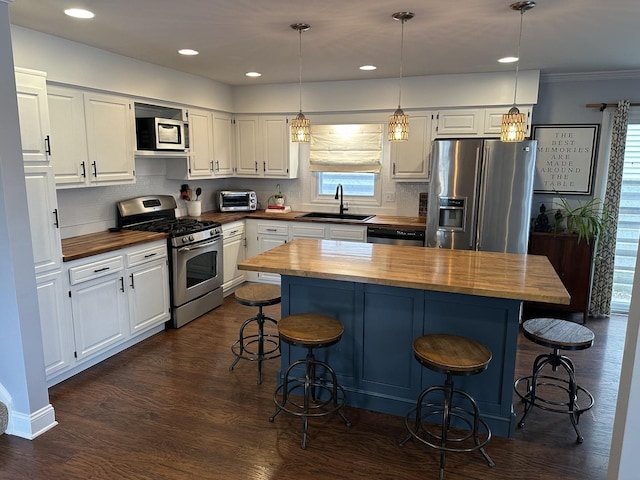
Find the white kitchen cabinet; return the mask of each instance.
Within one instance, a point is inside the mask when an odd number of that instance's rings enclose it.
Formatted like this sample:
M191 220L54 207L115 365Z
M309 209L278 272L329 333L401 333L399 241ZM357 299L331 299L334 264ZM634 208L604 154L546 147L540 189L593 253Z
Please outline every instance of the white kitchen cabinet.
M43 346L46 378L49 379L71 368L75 362L74 355L74 349L73 326L70 315L65 310L65 284L61 270L48 273L36 277L36 282Z
M290 239L293 240L297 238L309 238L322 239L326 238L327 225L324 224L314 223L290 222Z
M483 127L483 135L489 137L499 137L501 133L502 116L507 113L511 107L502 107L498 108L489 108L485 109L485 113ZM532 110L531 106L518 106L520 112L526 115L527 122L525 134L525 137L530 137L531 133L531 128Z
M287 243L289 236L289 222L264 220L254 220L250 219L246 221L247 255L250 257L254 256L278 246ZM263 272L247 272L247 280L274 283L280 283L280 275Z
M84 92L84 107L89 163L86 174L92 185L107 185L112 184L135 183L134 159L135 141L135 121L133 103L130 99L113 95L100 94L91 92Z
M290 142L289 121L286 116L265 116L237 116L235 120L236 142L236 176L250 177L297 178L299 161L299 144Z
M84 99L82 91L66 87L48 86L47 93L51 124L51 134L55 148L55 157L53 163L56 185L60 188L72 188L84 186L90 182L87 176L89 165L86 130L84 112Z
M129 303L129 317L130 333L134 335L154 326L161 324L170 319L169 279L167 249L166 242L162 241L135 249L126 254L126 279Z
M27 164L24 168L25 174L25 182L30 225L31 231L35 273L39 274L61 269L62 258L57 201L53 176L54 172L52 166Z
M76 358L80 361L97 354L116 344L125 340L128 335L128 322L127 295L124 282L124 263L121 255L116 255L98 260L92 258L90 261L75 263L69 269L71 308L74 330Z
M211 112L193 109L187 110L187 115L189 126L189 178L213 178L213 121Z
M233 154L232 129L233 120L229 114L213 112L213 156L214 166L213 170L215 177L219 178L233 176L235 163Z
M51 154L50 143L50 124L47 100L46 73L17 68L16 67L15 72L17 97L23 160L27 162L49 164Z
M244 220L222 225L223 233L223 291L224 295L230 294L235 287L243 283L246 279L246 275L245 271L239 270L237 264L246 259L246 241Z
M410 131L408 140L399 142L391 142L391 177L396 181L429 181L430 167L431 143L431 115L416 115L412 114L410 117Z
M345 241L366 242L366 235L367 227L363 225L345 225L329 224L327 228L327 239Z
M455 137L474 137L482 135L484 116L484 109L477 108L475 109L454 109L438 111L432 114L432 130L434 138Z
M52 85L48 87L48 104L51 114L51 141L56 184L58 188L74 188L90 186L126 184L135 183L134 158L135 147L133 102L129 99L117 96L87 92L77 89Z

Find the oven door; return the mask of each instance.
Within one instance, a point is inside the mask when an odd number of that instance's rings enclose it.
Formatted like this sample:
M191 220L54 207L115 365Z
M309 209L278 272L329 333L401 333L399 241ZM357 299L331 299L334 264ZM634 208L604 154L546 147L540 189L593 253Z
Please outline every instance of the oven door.
M223 246L222 236L214 239L182 247L172 247L172 306L177 307L195 299L222 286Z

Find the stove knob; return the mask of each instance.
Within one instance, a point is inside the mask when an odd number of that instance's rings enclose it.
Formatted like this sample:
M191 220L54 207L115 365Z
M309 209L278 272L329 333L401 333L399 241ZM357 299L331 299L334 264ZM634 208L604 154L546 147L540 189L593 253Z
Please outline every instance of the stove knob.
M189 235L189 241L193 241L192 242L194 241L194 237L193 235Z
M189 240L185 237L182 237L182 243L187 243L188 241Z
M213 229L210 231L210 235L212 236L216 235L216 231L217 230Z

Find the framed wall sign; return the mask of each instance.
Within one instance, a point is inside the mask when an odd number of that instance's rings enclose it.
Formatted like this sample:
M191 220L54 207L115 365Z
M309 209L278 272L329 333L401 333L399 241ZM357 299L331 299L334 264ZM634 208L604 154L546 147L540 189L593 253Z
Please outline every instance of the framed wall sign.
M597 148L599 125L595 124L587 125L532 125L532 138L537 140L536 169L534 183L534 193L554 193L591 195L597 155Z

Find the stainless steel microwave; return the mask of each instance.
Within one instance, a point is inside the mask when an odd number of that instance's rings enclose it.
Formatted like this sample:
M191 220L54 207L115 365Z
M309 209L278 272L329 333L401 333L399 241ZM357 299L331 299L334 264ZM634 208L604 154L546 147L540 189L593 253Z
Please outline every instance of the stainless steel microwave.
M222 190L218 192L217 198L218 202L218 207L221 212L244 211L255 211L257 208L257 196L254 190Z
M154 117L142 117L136 119L136 128L137 150L171 150L184 151L186 147L186 135L185 122L178 120Z

